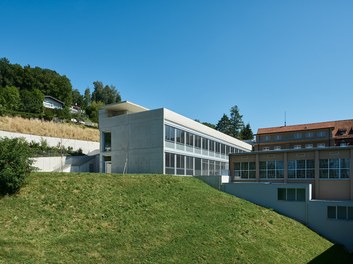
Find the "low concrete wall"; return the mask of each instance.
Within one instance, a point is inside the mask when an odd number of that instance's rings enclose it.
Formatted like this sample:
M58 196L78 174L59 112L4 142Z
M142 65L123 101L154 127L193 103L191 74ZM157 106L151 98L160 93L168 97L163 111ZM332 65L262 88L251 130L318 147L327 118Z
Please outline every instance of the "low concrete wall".
M54 147L59 145L57 144L60 144L66 147L71 147L75 150L77 150L81 148L83 153L86 154L100 148L100 143L98 142L79 140L51 137L39 136L35 135L18 133L4 131L0 131L0 137L17 138L21 138L19 137L25 138L25 140L29 142L33 141L38 143L43 139L47 141L48 145Z
M217 189L220 190L221 186L221 176L193 176L196 178Z
M62 157L42 157L34 158L33 161L33 166L34 166L41 172L51 172L55 170L60 168L60 167L65 165L66 157L64 156Z
M99 155L96 155L90 159L87 159L87 156L74 156L52 157L41 157L33 158L33 166L37 167L38 171L43 172L51 172L55 171L60 172L99 172L98 164L99 166Z
M274 209L275 211L304 223L314 231L335 243L344 245L349 251L353 252L353 220L349 220L329 219L327 213L327 206L340 206L353 207L353 201L333 201L311 200L311 184L285 184L281 183L277 184L271 183L247 183L230 183L221 185L221 190L228 193L265 207ZM306 196L305 201L288 201L278 200L277 193L277 188L305 188L306 192Z

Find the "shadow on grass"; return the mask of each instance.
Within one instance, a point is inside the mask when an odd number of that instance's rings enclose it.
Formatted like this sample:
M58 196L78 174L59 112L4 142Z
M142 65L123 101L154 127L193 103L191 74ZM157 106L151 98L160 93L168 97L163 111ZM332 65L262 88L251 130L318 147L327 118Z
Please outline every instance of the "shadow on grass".
M328 249L324 252L309 262L311 264L333 263L341 264L342 263L348 263L352 264L353 262L353 254L348 253L344 248L343 246L339 245L334 245Z

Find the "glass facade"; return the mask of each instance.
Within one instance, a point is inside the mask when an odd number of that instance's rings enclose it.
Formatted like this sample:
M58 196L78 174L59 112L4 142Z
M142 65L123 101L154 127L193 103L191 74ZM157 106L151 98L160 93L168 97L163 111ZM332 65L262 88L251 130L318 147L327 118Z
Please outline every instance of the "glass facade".
M338 179L342 179L349 178L350 176L350 159L346 158L342 159L320 159L319 164L319 177L321 178Z
M283 161L281 160L273 160L271 161L260 161L260 178L273 179L280 178L280 179L284 177Z
M313 160L289 160L288 163L288 178L303 179L307 179L305 178L311 179L315 177L315 161Z

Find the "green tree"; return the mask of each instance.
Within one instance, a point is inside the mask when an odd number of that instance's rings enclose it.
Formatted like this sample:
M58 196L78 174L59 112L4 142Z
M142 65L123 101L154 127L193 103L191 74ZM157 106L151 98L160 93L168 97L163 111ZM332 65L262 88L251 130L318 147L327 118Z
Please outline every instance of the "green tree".
M34 89L33 91L26 90L22 90L20 93L21 101L21 109L23 112L38 113L38 114L43 113L43 104L44 96L42 92L38 89Z
M0 88L0 107L2 107L8 110L18 110L19 106L20 98L20 94L18 88L11 86L5 86L7 87Z
M121 97L119 92L117 91L115 86L111 85L110 86L106 85L103 89L103 101L105 104L109 104L121 102Z
M103 104L105 103L101 102L92 101L90 105L90 106L87 107L86 112L86 113L89 117L92 122L98 123L99 110L105 105Z
M12 194L18 192L24 183L26 176L33 170L32 163L31 159L32 153L28 143L22 138L16 138L12 139L4 138L0 140L0 193L4 195L5 194Z
M78 106L82 108L84 104L84 98L80 93L78 89L74 89L72 92L72 104Z
M83 101L83 109L85 110L87 109L91 102L91 98L90 89L88 88L86 88L84 92Z
M244 125L242 118L243 117L240 113L240 111L237 105L234 105L230 110L230 121L232 125L232 131L231 136L236 137L234 138L239 138L240 131L243 129Z
M104 102L103 89L104 88L103 83L99 81L95 81L94 83L93 81L93 89L94 89L92 93L91 101L98 102Z
M240 139L245 140L252 140L254 137L254 135L251 128L249 123L248 122L244 128L243 126L243 128L240 132Z
M232 124L229 118L226 114L223 114L222 118L219 120L216 126L216 129L219 131L228 135L231 135L232 133Z

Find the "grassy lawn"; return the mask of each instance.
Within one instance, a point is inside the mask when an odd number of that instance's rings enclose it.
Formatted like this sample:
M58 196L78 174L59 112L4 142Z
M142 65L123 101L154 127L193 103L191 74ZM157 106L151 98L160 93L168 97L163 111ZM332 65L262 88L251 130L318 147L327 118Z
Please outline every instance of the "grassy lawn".
M194 178L159 175L112 175L79 173L33 173L29 178L27 184L17 196L0 198L0 263L309 263L322 263L322 259L339 263L352 263L352 257L344 251L297 222L271 211L216 190Z

